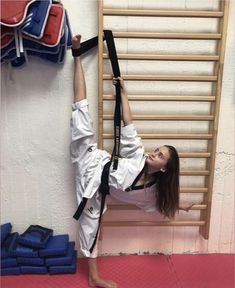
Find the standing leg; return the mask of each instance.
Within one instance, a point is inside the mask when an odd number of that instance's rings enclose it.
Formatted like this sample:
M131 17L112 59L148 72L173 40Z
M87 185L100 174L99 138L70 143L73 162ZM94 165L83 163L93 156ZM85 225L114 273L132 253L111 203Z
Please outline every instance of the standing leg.
M112 280L108 280L100 278L98 271L98 269L97 258L88 258L89 277L89 286L91 287L95 287L112 288L118 288L118 285L114 282Z

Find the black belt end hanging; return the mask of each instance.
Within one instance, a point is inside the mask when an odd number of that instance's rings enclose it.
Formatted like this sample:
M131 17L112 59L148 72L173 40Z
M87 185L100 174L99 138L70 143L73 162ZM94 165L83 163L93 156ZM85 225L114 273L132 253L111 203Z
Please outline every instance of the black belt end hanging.
M79 205L74 215L73 216L74 219L79 220L80 217L86 205L88 199L84 197L83 196L82 200Z

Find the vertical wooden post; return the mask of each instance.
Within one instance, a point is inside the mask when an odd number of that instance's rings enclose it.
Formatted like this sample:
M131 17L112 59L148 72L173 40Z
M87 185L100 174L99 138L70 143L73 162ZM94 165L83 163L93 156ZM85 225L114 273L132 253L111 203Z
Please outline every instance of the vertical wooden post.
M219 61L215 66L214 71L214 75L218 76L217 82L214 85L212 93L216 95L215 103L211 103L211 112L214 116L214 122L210 123L209 132L213 134L212 140L210 140L208 145L208 149L211 153L211 158L207 160L207 167L210 171L210 175L207 178L205 183L208 188L208 193L204 195L204 200L203 202L207 204L207 209L201 212L200 218L206 222L205 226L200 227L200 233L205 239L209 239L210 222L212 199L213 184L215 167L216 149L218 129L219 115L221 96L221 91L223 71L225 50L226 45L227 27L228 22L229 2L230 1L226 0L221 2L221 10L223 10L224 14L223 18L221 18L218 32L222 34L222 39L218 43L217 48L217 52L220 56Z

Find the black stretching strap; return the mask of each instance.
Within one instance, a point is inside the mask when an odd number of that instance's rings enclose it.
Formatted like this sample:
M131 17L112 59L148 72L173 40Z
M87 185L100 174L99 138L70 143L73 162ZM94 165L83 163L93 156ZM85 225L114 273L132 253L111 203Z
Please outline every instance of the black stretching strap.
M118 80L115 85L116 93L116 99L114 117L114 146L112 155L113 165L113 170L117 170L118 165L118 161L120 146L121 121L121 90L120 81ZM115 78L120 77L120 72L117 55L114 41L112 31L110 30L104 30L104 35L107 45L108 50L113 72L113 74Z
M72 56L74 57L78 57L86 52L91 49L98 45L98 36L95 37L90 39L86 41L82 42L80 48L76 49L72 49Z
M105 204L105 199L109 192L109 173L110 167L113 161L113 170L116 170L118 166L118 162L120 146L121 120L121 89L120 82L121 81L117 80L115 85L116 95L116 100L114 116L114 146L111 159L110 161L106 163L103 169L101 177L101 183L99 187L99 191L102 195L98 227L95 238L91 247L89 251L92 253L96 243L98 236L104 208ZM114 77L116 78L120 77L120 71L116 51L113 35L111 30L104 30L104 40L106 40L108 50ZM98 36L81 43L81 48L72 49L72 53L73 57L78 57L90 49L94 47L98 44ZM84 209L88 199L84 197L80 203L76 212L73 217L77 220L79 219Z

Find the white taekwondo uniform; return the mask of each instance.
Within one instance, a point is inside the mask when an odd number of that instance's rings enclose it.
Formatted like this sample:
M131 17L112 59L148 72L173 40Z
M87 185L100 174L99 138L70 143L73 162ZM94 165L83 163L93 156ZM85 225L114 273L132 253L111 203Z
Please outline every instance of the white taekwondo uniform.
M98 190L100 184L102 171L105 164L110 161L111 155L106 151L98 149L94 139L94 134L92 130L92 122L88 110L88 103L86 98L72 105L71 132L72 136L72 140L70 148L72 162L75 167L75 176L77 200L79 205L83 196L89 199L78 221L79 229L80 248L85 257L97 257L98 251L96 246L92 253L89 252L97 232L100 210L101 196ZM125 189L129 188L143 168L145 164L146 157L141 140L137 135L134 124L130 124L121 128L120 151L120 156L117 170L113 170L111 164L109 178L110 196L121 201L133 204L148 212L156 211L156 198L155 193L156 189L155 185L144 189L137 190L133 190L126 192Z

